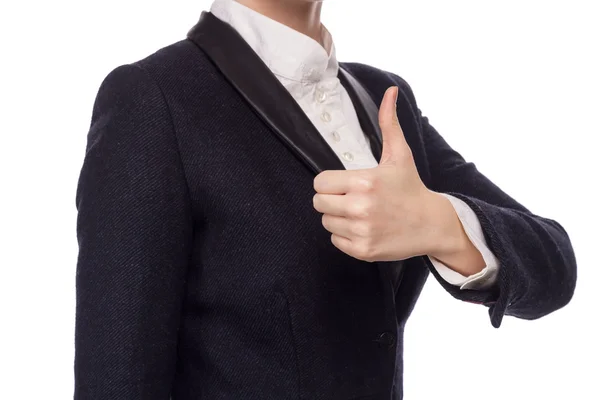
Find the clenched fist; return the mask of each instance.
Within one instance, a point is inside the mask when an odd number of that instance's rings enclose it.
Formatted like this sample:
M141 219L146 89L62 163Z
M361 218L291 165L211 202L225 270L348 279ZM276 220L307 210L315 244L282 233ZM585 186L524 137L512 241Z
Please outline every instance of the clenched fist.
M313 199L314 208L323 214L322 223L325 229L332 233L331 239L333 244L342 251L355 258L371 262L400 260L421 255L430 255L441 259L454 257L462 251L473 251L451 203L441 194L428 189L421 180L414 162L412 152L406 141L397 117L396 108L398 88L393 86L387 90L380 106L379 119L383 140L382 156L378 167L359 170L328 170L318 174L314 180L315 195Z

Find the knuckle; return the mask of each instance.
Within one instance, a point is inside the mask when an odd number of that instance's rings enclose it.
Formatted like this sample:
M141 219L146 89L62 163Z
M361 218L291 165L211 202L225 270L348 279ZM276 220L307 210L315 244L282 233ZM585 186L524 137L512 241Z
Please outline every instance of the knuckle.
M375 203L371 197L365 197L361 200L360 205L360 211L361 209L360 217L366 219L370 218L372 215L375 207Z
M369 215L369 210L366 203L363 201L356 201L351 205L350 210L351 217L358 218L358 219L367 218Z
M376 185L377 177L372 174L363 174L358 176L355 181L353 185L357 191L366 192L372 191Z
M371 224L367 222L358 222L353 225L353 233L358 236L363 237L370 237L372 230Z
M372 252L370 247L368 244L368 242L364 241L357 245L356 251L357 253L358 258L365 261L371 261L372 259Z

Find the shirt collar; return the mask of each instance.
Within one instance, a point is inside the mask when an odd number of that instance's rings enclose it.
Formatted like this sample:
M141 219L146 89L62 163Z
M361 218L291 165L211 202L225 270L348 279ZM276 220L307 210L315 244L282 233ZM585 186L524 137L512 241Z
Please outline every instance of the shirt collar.
M336 77L339 68L331 35L326 28L322 26L323 41L326 47L330 49L330 54L314 39L263 15L233 0L214 0L210 10L213 15L232 26L251 47L275 75L295 81L302 82L317 82L327 78Z

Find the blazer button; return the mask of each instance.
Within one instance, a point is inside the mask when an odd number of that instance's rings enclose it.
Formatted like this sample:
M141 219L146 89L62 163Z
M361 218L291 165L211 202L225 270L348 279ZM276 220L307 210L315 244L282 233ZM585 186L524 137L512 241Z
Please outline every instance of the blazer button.
M396 341L396 335L390 332L384 332L379 335L377 340L376 340L382 348L392 348L394 345Z

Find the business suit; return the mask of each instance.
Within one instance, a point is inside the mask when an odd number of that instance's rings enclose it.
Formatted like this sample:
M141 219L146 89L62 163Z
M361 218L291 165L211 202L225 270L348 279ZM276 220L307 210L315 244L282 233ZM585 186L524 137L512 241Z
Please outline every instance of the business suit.
M576 279L575 259L567 234L557 222L534 215L484 177L448 145L421 114L408 84L397 76L364 65L343 63L340 78L351 96L376 158L380 156L381 136L377 126L377 105L388 86L399 85L398 117L423 182L433 190L450 193L468 203L480 219L490 246L501 262L499 285L491 291L462 290L443 281L424 256L404 261L369 263L349 257L333 247L312 204L314 174L324 170L344 167L282 87L234 31L207 12L186 38L136 63L117 68L104 79L95 102L86 155L77 192L79 253L77 283L76 399L165 399L171 393L174 399L345 399L402 397L402 337L405 324L430 271L455 298L488 304L492 324L498 327L504 314L535 319L565 305L571 299Z

